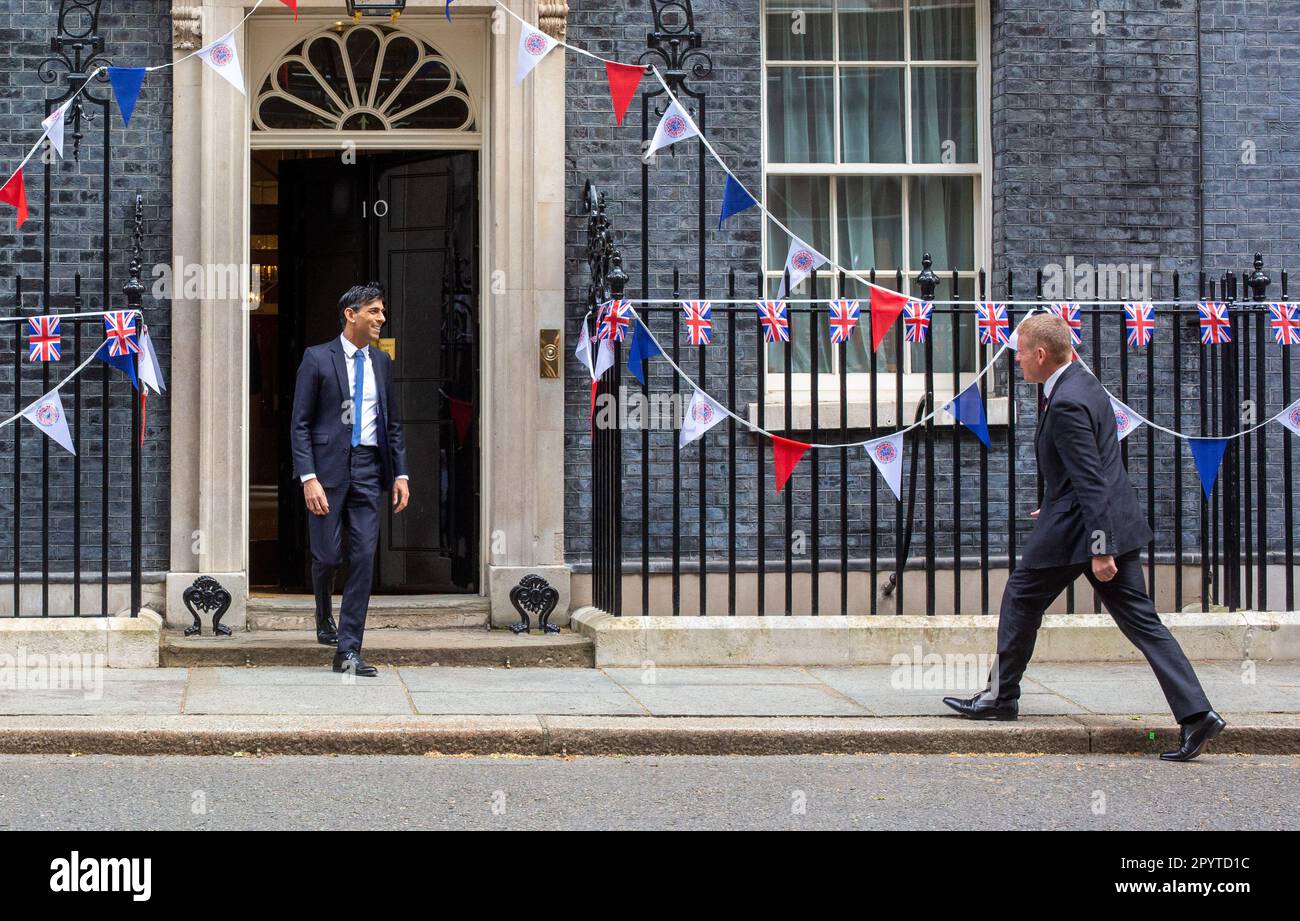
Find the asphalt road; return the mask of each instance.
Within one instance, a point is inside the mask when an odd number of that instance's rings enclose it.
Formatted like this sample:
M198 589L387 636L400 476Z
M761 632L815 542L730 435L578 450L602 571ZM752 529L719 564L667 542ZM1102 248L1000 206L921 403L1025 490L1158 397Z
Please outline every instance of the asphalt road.
M252 757L0 756L0 829L518 829L1300 829L1300 757L1212 755L1190 765L1166 765L1150 757L1112 756L865 755L861 756L548 758L524 757Z

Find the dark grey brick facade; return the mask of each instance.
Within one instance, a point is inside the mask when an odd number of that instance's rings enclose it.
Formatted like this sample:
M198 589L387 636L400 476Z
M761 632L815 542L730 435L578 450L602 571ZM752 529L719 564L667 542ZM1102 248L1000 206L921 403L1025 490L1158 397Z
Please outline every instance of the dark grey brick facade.
M73 159L71 126L67 133L67 158L51 168L53 205L48 216L43 200L44 169L38 156L24 170L32 215L21 231L15 232L12 208L0 207L0 252L4 253L0 293L5 316L16 313L15 275L23 276L22 312L41 312L43 233L51 233L50 306L61 311L71 309L75 272L83 273L83 303L91 310L106 302L101 279L103 166L103 116L93 103L94 121L85 125L80 161ZM135 194L144 194L144 282L150 288L149 267L171 259L171 80L169 70L149 74L129 128L124 127L115 103L108 108L112 134L111 276L106 303L125 307L121 287L127 281ZM56 99L65 92L64 70L55 67L53 84L42 83L36 68L49 55L59 4L16 0L0 7L0 114L0 171L7 175L38 137L47 99ZM84 527L83 560L98 569L100 504L99 441L101 426L100 370L97 363L86 370L81 417L83 436L82 508L72 508L73 457L51 445L50 568L64 572L71 570L73 521L80 516ZM0 579L13 571L11 528L15 513L13 479L14 433L22 437L22 568L39 573L41 558L41 446L45 437L25 422L0 433ZM133 65L156 64L171 59L170 4L159 0L104 0L100 22L108 62ZM143 459L143 569L148 572L168 569L169 412L166 397L149 401ZM110 566L124 572L129 560L129 421L133 392L116 370L111 385ZM0 405L6 418L13 412L15 332L20 326L7 324L0 331ZM145 315L166 376L170 376L170 308L145 295ZM42 394L40 367L27 365L23 335L22 406ZM71 329L64 329L64 359L50 370L57 382L73 368ZM87 355L103 338L87 327L84 341ZM87 91L111 101L111 90L106 82ZM72 413L73 390L63 391L65 406Z
M992 295L1005 298L1008 269L1016 275L1015 297L1033 298L1035 272L1049 266L1123 264L1149 268L1154 288L1145 299L1169 299L1174 271L1182 273L1182 296L1194 296L1196 273L1246 270L1252 252L1262 251L1277 293L1279 268L1296 265L1300 151L1288 133L1300 104L1300 3L1171 0L991 0L992 215ZM588 177L607 191L634 296L642 296L641 175L635 156L642 129L638 102L621 129L611 123L603 75L591 61L571 55L568 65L569 338L581 320L587 275L580 191ZM695 4L696 18L716 74L699 85L709 93L710 138L751 187L758 189L760 139L758 2ZM950 429L937 429L935 495L917 497L918 541L928 505L934 508L940 556L953 552L953 466L960 481L963 555L978 553L981 509L991 517L990 553L1006 556L1009 497L1007 429L996 427L988 457L988 505L980 501L980 445L963 433L960 465L953 465ZM695 142L687 142L675 160L664 157L651 169L649 296L670 296L673 259L681 259L683 296L695 296ZM570 562L581 564L590 554L588 396L584 371L569 359L565 543ZM1182 355L1173 356L1170 314L1161 312L1154 362L1156 422L1172 427L1175 368L1182 374L1182 430L1199 431L1198 332L1194 316L1182 318ZM1194 549L1199 540L1199 486L1187 448L1158 433L1154 438L1154 520L1161 548L1172 545L1174 495L1183 496L1185 545ZM614 21L587 2L572 3L568 36L577 44L630 61L643 49L651 15L643 4L631 4ZM760 488L754 440L741 436L737 462L739 555L754 557L756 489L767 491L768 555L781 556L785 506L772 489L770 448ZM709 296L722 297L728 265L741 272L741 294L752 293L759 263L758 220L752 216L720 234L709 219ZM673 432L650 434L651 558L672 553ZM1021 544L1037 500L1033 455L1034 391L1019 384L1015 508ZM712 559L725 558L727 543L725 426L708 436L707 545ZM859 559L869 551L871 464L861 453L849 452L850 555ZM1089 322L1080 351L1112 391L1122 392L1122 321L1106 317L1100 343ZM635 559L641 547L641 438L627 438L625 448L624 552ZM820 464L824 556L838 557L839 455L825 451ZM698 544L697 453L687 448L680 486L683 554L694 557ZM754 399L755 363L751 317L745 316L737 371L738 405ZM810 530L812 463L806 457L792 481L796 530ZM1280 352L1268 337L1263 414L1280 410ZM1129 355L1127 402L1147 413L1146 353ZM1128 445L1130 473L1144 500L1148 494L1147 434L1139 431ZM879 553L892 556L896 508L883 482L879 484ZM725 401L725 336L711 347L707 390ZM1267 451L1295 448L1275 425L1267 431ZM716 209L722 181L711 164L710 206ZM651 389L674 386L660 364L651 378ZM1256 163L1240 162L1245 139L1256 145ZM1175 451L1181 451L1183 481L1173 478ZM1275 511L1267 527L1277 537L1283 525ZM1281 484L1272 484L1269 504L1277 510ZM671 337L666 314L652 325Z

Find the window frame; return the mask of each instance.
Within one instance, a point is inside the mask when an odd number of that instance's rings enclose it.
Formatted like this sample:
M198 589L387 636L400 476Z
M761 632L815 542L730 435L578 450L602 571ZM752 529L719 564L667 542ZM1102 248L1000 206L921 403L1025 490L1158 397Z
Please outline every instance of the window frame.
M828 182L829 257L835 262L839 255L838 183L844 177L888 177L900 180L901 242L901 266L880 269L876 281L892 289L898 268L903 268L903 293L912 293L916 269L911 269L910 176L972 176L973 268L958 273L961 281L976 284L979 267L991 265L991 69L990 0L974 0L976 156L974 163L842 163L841 73L845 70L903 68L903 147L910 162L913 153L912 98L913 70L934 67L970 66L971 61L912 61L910 8L914 0L900 0L903 10L903 61L839 61L839 0L831 0L834 60L768 60L768 1L762 0L760 8L762 203L769 210L769 177L820 177ZM832 114L835 163L772 163L769 159L768 74L771 67L830 67L833 74ZM766 403L774 396L783 400L787 379L783 371L771 369L766 345L760 363ZM760 237L764 279L780 279L784 265L768 265L770 233L786 238L764 215ZM838 349L830 348L830 370L818 372L819 401L831 393L838 404ZM870 371L847 371L846 382L850 402L869 400L871 390ZM911 370L910 348L904 348L904 396L924 391L924 372ZM877 399L882 402L894 399L896 370L876 370ZM790 390L806 399L811 390L813 371L793 371L790 376ZM946 371L934 375L936 393L952 394L952 372ZM947 294L951 272L939 266L942 293ZM844 296L836 276L830 283L834 297ZM974 378L974 371L961 371L962 387ZM865 323L857 333L866 336ZM865 276L870 269L854 269Z

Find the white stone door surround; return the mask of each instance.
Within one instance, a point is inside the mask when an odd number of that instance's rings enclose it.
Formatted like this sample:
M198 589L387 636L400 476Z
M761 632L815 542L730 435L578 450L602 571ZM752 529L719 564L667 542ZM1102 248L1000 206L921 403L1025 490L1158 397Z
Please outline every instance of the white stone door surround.
M455 0L451 27L443 17L444 0L411 0L397 27L414 31L457 62L474 98L481 140L481 373L479 420L482 472L482 584L492 600L492 621L499 626L516 620L507 593L527 573L541 574L561 595L552 623L567 621L569 574L563 558L563 378L543 380L539 372L539 331L564 327L564 50L555 49L521 86L514 79L517 25L483 0ZM180 595L201 574L214 576L231 592L235 601L223 622L237 628L246 622L248 531L248 316L241 298L206 289L201 298L183 299L179 290L172 304L171 554L167 590L167 619L174 626L191 622ZM249 262L249 168L251 144L249 101L195 58L173 70L173 263L246 266ZM270 62L261 39L284 36L281 49L330 21L346 20L343 0L299 0L299 23L280 2L268 2L236 34L248 92L254 95ZM177 58L235 28L253 4L245 0L208 0L173 4ZM510 0L513 11L542 27L561 37L567 6L552 0ZM380 132L363 142L374 147L421 146ZM413 470L413 488L429 488Z

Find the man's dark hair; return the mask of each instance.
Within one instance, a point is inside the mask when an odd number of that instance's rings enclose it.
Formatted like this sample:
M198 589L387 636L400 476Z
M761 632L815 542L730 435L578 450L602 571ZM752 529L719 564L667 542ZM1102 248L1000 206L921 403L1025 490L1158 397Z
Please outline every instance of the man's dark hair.
M380 282L371 281L351 288L343 294L339 301L338 309L341 329L346 326L345 311L349 309L356 310L363 305L378 299L384 299L386 295Z

